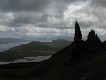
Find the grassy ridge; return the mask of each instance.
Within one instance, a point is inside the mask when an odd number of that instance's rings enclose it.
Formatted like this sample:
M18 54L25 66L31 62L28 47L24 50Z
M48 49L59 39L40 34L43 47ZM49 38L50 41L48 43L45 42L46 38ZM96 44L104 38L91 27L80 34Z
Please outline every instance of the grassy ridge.
M0 61L9 61L18 59L26 57L37 56L44 56L51 55L56 52L69 45L70 43L70 41L60 40L55 40L51 42L43 42L33 41L27 44L22 45L14 47L6 51L0 53Z

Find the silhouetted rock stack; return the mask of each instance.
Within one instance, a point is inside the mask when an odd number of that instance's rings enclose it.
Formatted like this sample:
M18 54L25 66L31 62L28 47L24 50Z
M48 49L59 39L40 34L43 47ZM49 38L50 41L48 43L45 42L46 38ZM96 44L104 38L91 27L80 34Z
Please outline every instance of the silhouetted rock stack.
M102 43L97 35L96 33L95 35L95 31L91 30L91 32L89 32L86 42L86 47L91 49L94 48L102 49L103 48L103 44Z
M79 24L76 20L75 26L75 30L74 41L73 46L70 47L71 50L72 48L73 53L71 52L70 51L71 55L71 60L70 58L71 62L71 63L75 63L80 60L82 54L79 54L85 50L84 48L85 44L85 43L82 39L82 35Z
M76 20L75 27L75 35L74 39L75 47L81 48L80 47L82 46L80 45L87 46L87 48L94 47L100 47L98 48L102 47L103 44L102 43L97 35L96 33L95 35L95 31L91 30L91 32L89 32L88 36L86 41L83 41L82 38L82 34L80 28L80 27L77 21ZM84 47L83 46L83 48L84 48Z
M82 38L82 34L80 28L80 27L77 21L76 20L75 27L75 32L74 41L75 43L80 42Z
M75 32L74 41L75 49L77 49L77 54L78 52L82 47L83 48L85 44L85 43L82 39L82 34L80 28L80 27L77 21L76 20L75 27ZM78 49L79 49L79 50L78 50Z
M85 41L81 40L82 38L82 33L81 33L79 25L77 21L76 20L75 27L75 32L74 43L73 56L71 60L73 60L74 63L80 61L78 60L83 60L83 58L93 57L91 56L94 55L93 56L98 54L94 54L92 54L97 52L95 51L103 50L104 48L103 43L102 43L97 35L96 33L95 35L95 31L91 30L91 33L90 31L87 37L87 40ZM90 52L89 54L87 53Z

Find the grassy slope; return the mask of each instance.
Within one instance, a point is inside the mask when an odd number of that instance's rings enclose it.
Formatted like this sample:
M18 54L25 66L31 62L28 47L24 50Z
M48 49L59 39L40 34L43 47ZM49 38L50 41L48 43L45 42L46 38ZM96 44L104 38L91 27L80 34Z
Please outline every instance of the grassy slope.
M76 80L106 80L106 57L105 59L106 55L105 52L101 52L102 54L95 56L88 61L84 62L84 61L76 63L76 65L72 65L68 67L67 65L66 67L64 61L63 63L64 59L61 63L56 60L56 64L51 66L53 67L51 68L50 69L48 72L46 72L46 74L42 76L41 74L37 75L36 72L37 66L36 68L37 64L35 63L30 63L32 64L26 63L26 64L24 63L23 65L21 64L10 64L10 66L14 66L13 67L12 69L7 69L8 67L9 66L8 64L6 69L6 65L4 69L4 66L0 66L0 79L3 78L2 80L22 80L20 79L25 80L71 80L69 79ZM46 69L44 66L45 72L46 70ZM15 69L14 65L16 66L16 67ZM49 65L51 63L50 61ZM42 63L41 67L43 65ZM25 66L23 67L24 64ZM41 68L40 70L42 71ZM99 51L98 53L100 53ZM17 67L18 66L18 69Z
M1 52L0 56L0 60L3 61L9 61L22 58L24 57L37 56L45 56L50 55L56 52L69 45L71 43L68 41L60 41L46 42L41 42L33 41L27 44L22 45L14 47L6 51L2 52Z

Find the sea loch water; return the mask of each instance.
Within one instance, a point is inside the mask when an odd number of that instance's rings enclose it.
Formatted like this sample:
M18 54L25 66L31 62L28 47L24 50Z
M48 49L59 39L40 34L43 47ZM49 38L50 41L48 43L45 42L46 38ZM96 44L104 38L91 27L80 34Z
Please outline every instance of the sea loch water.
M39 62L50 58L52 56L39 56L37 57L24 57L24 59L19 59L12 62L0 62L0 65L5 64L13 63L24 62ZM12 43L4 44L0 44L0 52L7 50L13 47L18 46L22 44L26 44L30 42L18 42L16 43Z
M0 62L0 65L5 64L16 63L29 62L38 62L49 59L51 56L39 56L37 57L24 57L24 59L18 59L12 62Z

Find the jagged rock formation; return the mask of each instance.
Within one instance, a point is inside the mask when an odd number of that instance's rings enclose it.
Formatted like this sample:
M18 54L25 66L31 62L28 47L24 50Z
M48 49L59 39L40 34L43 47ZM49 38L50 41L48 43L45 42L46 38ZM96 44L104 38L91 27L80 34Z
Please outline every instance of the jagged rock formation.
M95 35L95 31L91 30L91 32L89 32L86 43L87 48L93 48L91 47L99 48L99 49L103 48L103 44L102 43L97 35L96 33Z
M91 30L91 31L88 36L87 40L85 41L82 40L82 36L78 22L76 22L75 25L75 33L74 42L72 43L68 46L54 54L52 56L50 59L43 61L39 63L37 64L39 65L35 65L28 67L27 67L20 69L13 70L9 69L3 71L3 69L0 73L0 78L3 80L106 80L106 52L105 48L106 42L102 43L97 35L96 33L95 35L95 31Z
M80 27L77 21L76 20L75 27L75 31L74 42L78 42L81 41L82 37L82 33L81 32Z

